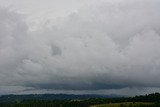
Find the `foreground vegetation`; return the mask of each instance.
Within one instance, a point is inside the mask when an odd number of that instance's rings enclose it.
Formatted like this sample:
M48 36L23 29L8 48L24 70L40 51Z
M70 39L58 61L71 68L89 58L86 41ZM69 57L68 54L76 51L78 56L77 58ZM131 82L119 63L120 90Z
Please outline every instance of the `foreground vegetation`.
M132 103L134 102L126 102L122 103L115 103L107 104L95 105L90 107L152 107L156 105L157 104L151 103L137 102Z
M151 94L143 96L130 97L112 98L96 98L78 99L45 99L47 100L41 99L29 99L25 100L19 96L17 97L13 97L16 99L12 101L10 100L5 101L4 98L4 96L2 100L0 100L0 107L160 107L160 94L158 93L153 93L155 94ZM9 98L8 96L7 98Z

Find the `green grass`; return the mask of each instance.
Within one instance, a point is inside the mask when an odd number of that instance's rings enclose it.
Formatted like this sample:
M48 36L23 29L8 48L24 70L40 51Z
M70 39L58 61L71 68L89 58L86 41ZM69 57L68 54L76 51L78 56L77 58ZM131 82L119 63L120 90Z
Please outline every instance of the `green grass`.
M96 105L90 107L135 107L148 106L154 104L152 103L137 102L135 103L130 102L126 102L122 103L112 103L108 104Z

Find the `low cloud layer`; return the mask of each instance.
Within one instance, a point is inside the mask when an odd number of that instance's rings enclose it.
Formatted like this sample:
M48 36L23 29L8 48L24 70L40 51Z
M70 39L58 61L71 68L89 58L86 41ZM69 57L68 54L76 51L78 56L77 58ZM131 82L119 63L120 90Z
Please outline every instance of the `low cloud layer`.
M17 87L17 92L29 90L63 90L64 92L68 90L81 91L87 90L86 92L101 90L116 90L119 92L124 89L132 89L138 88L142 89L149 88L159 88L160 86L159 78L160 74L160 24L159 20L160 18L160 0L122 0L120 1L108 2L104 2L94 5L86 6L67 16L57 20L55 23L46 22L45 24L35 31L30 31L30 26L26 24L23 16L7 9L0 9L0 84L1 86L0 93L4 92L2 87ZM117 94L115 91L112 92Z

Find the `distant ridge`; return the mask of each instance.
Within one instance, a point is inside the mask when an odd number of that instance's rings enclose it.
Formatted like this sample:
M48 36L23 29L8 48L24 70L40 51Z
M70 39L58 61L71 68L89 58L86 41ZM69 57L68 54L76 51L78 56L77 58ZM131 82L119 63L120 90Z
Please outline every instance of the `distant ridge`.
M29 100L49 100L60 99L58 100L63 99L61 100L66 99L72 99L70 100L75 99L82 99L97 98L114 98L121 97L123 96L113 95L104 95L88 94L81 95L69 94L36 94L20 95L14 95L10 94L12 95L4 95L0 96L0 102L12 102L16 101Z

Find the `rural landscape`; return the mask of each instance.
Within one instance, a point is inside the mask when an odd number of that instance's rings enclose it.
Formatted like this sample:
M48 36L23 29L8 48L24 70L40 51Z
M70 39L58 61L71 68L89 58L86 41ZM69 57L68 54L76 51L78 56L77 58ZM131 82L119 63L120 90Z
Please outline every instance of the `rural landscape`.
M58 94L50 94L32 95L5 95L0 97L0 107L159 107L160 105L160 93L153 93L155 94L144 95L144 96L126 97L105 96L97 95L76 95Z
M0 107L160 107L160 0L0 0Z

